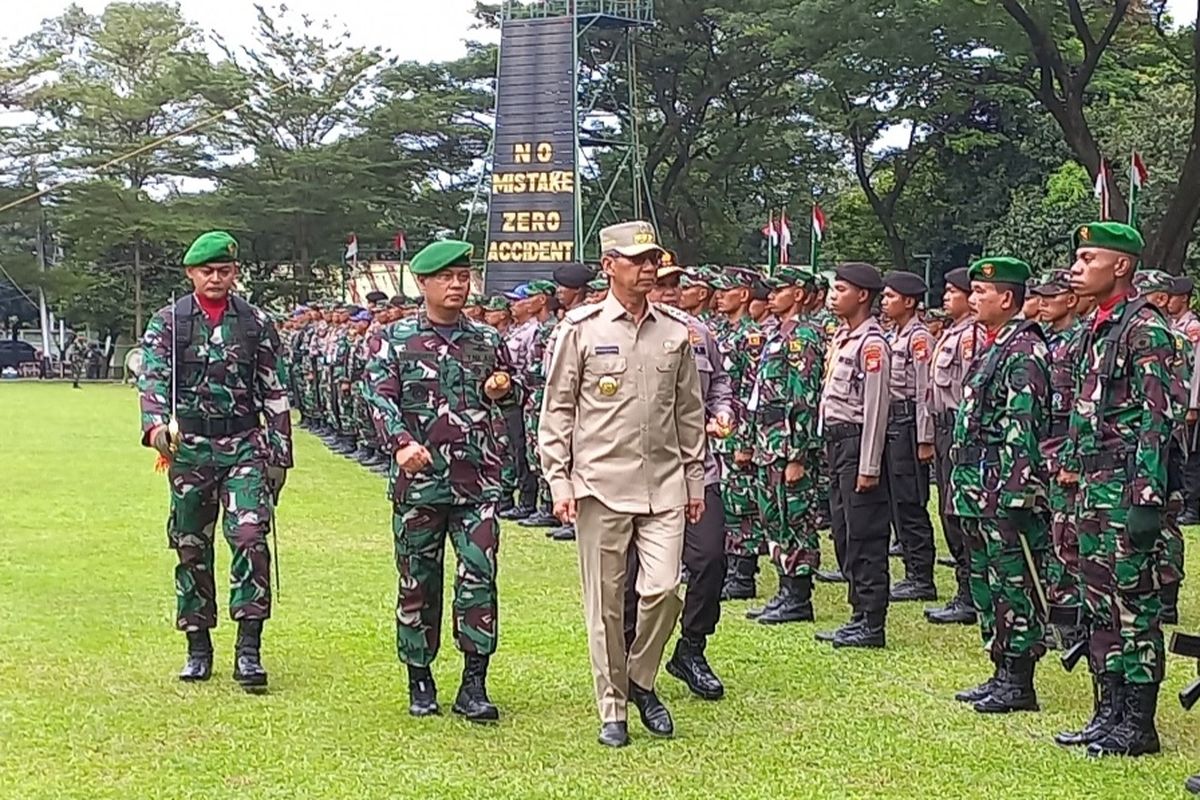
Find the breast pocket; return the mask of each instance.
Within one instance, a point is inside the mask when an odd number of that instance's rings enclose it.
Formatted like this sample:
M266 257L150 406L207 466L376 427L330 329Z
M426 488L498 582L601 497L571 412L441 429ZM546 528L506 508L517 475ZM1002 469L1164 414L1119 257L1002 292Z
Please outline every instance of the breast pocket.
M415 411L422 410L433 412L437 407L440 394L440 381L436 378L423 377L403 381L401 396L401 411Z
M601 402L614 402L627 393L627 360L623 357L592 357L585 362L582 377L581 393L592 397Z
M656 359L655 364L656 396L663 399L670 399L674 397L677 382L676 377L680 364L680 355L675 353L670 353Z
M947 388L953 384L954 380L953 367L954 363L955 351L950 348L944 348L939 351L934 363L933 374L934 383L940 387Z

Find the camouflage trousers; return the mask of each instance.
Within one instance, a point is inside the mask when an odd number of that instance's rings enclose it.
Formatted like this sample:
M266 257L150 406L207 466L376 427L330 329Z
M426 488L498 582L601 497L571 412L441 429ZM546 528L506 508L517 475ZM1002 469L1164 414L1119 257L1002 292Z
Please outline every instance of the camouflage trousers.
M537 476L537 496L534 504L539 508L549 507L551 500L549 488L542 475L538 444L539 413L541 404L542 390L537 390L530 395L534 399L527 403L524 410L524 422L526 439L524 453L530 472Z
M191 631L214 628L218 619L214 570L214 538L219 510L224 536L231 550L229 612L233 620L265 620L271 616L270 554L267 539L270 522L269 493L265 480L265 464L260 458L231 466L173 464L168 471L171 493L171 508L168 529L169 546L176 551L175 585L177 605L176 624L179 630Z
M758 506L758 468L751 463L743 467L736 466L732 453L720 453L718 457L720 464L722 478L720 489L724 507L725 551L727 555L756 557L766 552L766 542Z
M1172 492L1163 515L1163 541L1160 565L1160 580L1164 587L1181 582L1184 577L1185 544L1179 520L1183 507L1183 492Z
M1160 683L1165 671L1165 645L1160 623L1162 604L1160 595L1163 536L1150 546L1139 546L1126 533L1127 508L1110 509L1080 509L1077 519L1080 553L1085 590L1084 597L1091 628L1089 654L1093 672L1118 674L1128 683Z
M355 438L361 444L368 447L375 447L378 439L374 426L369 407L362 394L363 387L361 382L353 384L351 392L352 427Z
M1039 659L1045 652L1043 625L1037 604L1036 591L1018 534L1024 533L1032 551L1035 569L1041 572L1047 546L1046 523L1044 517L1032 513L1028 520L1017 522L1009 518L960 518L968 553L970 590L973 603L979 615L983 645L995 662L1004 656L1021 657L1029 655Z
M494 503L475 506L440 505L434 506L394 505L393 525L396 566L398 571L397 632L397 650L400 661L411 666L428 667L438 654L442 621L445 544L448 537L455 552L457 562L453 603L453 626L457 648L464 653L490 655L495 652L497 641L497 590L496 583L499 530Z
M812 575L820 566L820 546L816 523L816 458L808 458L805 463L805 475L793 485L784 481L786 461L779 460L758 468L758 508L767 543L768 554L782 577L802 577Z
M1048 601L1053 605L1081 607L1083 603L1083 596L1075 504L1077 487L1064 488L1053 482L1050 491L1052 557L1045 559L1046 589Z

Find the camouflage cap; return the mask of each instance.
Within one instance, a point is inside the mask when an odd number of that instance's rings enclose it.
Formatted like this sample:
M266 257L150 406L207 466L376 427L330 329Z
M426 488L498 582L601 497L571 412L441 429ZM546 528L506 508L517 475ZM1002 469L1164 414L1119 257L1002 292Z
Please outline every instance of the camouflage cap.
M602 274L591 280L587 285L587 289L591 292L595 292L606 291L609 287L609 283L607 275Z
M1172 289L1174 278L1168 274L1159 270L1151 269L1141 269L1134 275L1133 284L1140 294L1144 295L1152 293L1163 292L1170 293Z
M483 309L490 312L511 311L511 304L508 299L501 295L494 295L487 298L483 304Z
M538 295L556 295L557 287L554 282L546 280L533 280L526 284L524 288L527 297L532 297Z
M478 306L482 306L486 300L482 295L475 293L471 293L468 297L465 305L469 307Z
M1051 297L1071 292L1070 280L1068 271L1060 269L1051 271L1041 279L1035 281L1033 286L1030 290L1034 295L1045 297Z

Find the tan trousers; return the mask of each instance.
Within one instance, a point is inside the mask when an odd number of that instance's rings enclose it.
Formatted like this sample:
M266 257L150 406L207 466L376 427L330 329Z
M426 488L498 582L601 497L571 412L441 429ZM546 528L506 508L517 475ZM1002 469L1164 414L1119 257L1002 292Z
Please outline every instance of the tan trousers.
M665 646L679 617L683 601L678 597L685 521L684 509L676 509L651 515L631 515L614 511L592 496L578 500L576 525L584 610L599 713L603 722L625 721L629 681L648 689L653 688ZM629 547L636 548L640 565L635 587L638 597L636 638L627 656L624 635L624 611Z

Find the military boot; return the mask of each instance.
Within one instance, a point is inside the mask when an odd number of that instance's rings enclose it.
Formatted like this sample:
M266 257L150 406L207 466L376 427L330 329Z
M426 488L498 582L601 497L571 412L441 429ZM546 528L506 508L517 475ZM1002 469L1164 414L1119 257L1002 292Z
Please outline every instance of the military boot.
M781 600L762 613L756 620L761 624L778 624L790 622L814 622L814 614L812 602L812 580L810 576L796 577L781 576L779 590Z
M998 660L993 657L994 669L992 677L977 686L962 690L955 694L954 699L959 702L968 703L975 703L987 697L1000 682L1007 680L1007 669L1003 660Z
M814 640L822 642L833 642L836 638L838 634L857 627L865 623L866 617L865 613L855 612L845 624L835 630L829 631L820 631L814 635Z
M890 602L925 601L932 601L937 600L937 591L931 577L922 577L906 578L901 580L891 587L890 596Z
M1160 619L1162 624L1167 625L1177 625L1179 622L1179 614L1178 603L1180 588L1180 582L1177 581L1161 587L1160 593L1162 606Z
M942 608L926 608L924 614L926 621L932 624L954 624L971 625L977 623L977 614L969 597L960 591Z
M786 598L784 582L781 576L778 591L762 607L750 608L746 610L745 615L746 619L757 619L765 614L774 610L776 606L784 602Z
M261 662L260 651L263 620L241 620L238 624L238 631L235 649L235 666L232 678L246 691L252 693L261 693L267 689L268 675Z
M213 658L213 647L209 630L205 629L197 631L188 631L186 635L188 644L187 659L184 666L179 675L179 680L186 682L206 681L211 677Z
M576 541L576 529L574 524L567 524L554 529L550 532L549 537L555 541Z
M526 518L533 514L535 510L532 506L520 504L518 504L509 510L498 514L499 518L509 521L521 520Z
M721 596L721 600L731 600L752 599L757 596L756 577L757 567L757 557L728 555L727 560L727 570Z
M1092 719L1081 730L1061 732L1054 737L1057 743L1064 746L1085 746L1105 737L1110 729L1116 724L1120 713L1122 681L1119 676L1111 673L1106 673L1093 677L1094 693L1094 706Z
M499 720L499 710L489 699L486 688L486 679L489 660L488 656L467 653L464 658L464 668L461 682L457 697L452 707L452 711L473 722L493 722Z
M440 708L437 701L437 689L431 672L428 667L411 666L407 667L410 705L409 714L415 717L422 717L440 714Z
M1036 661L1032 656L1026 655L1018 657L1004 656L1006 667L989 694L976 702L973 707L978 713L1010 713L1016 711L1040 711L1034 686L1034 673Z
M1185 789L1190 793L1196 795L1200 795L1200 775L1195 775L1186 779L1185 784Z
M886 646L886 617L884 613L865 614L861 624L851 629L843 629L836 632L832 642L834 648L882 648Z
M813 575L816 581L824 583L846 583L847 579L839 569L824 571L818 571Z
M1193 505L1183 511L1178 520L1179 526L1190 526L1200 524L1200 511Z
M527 517L517 521L518 526L529 528L552 528L556 527L560 524L558 519L547 509L541 509L536 511Z
M712 670L705 657L705 637L691 637L684 635L677 642L673 656L666 665L666 672L684 682L692 693L705 700L717 700L724 696L724 686Z
M1158 696L1160 685L1156 683L1146 684L1136 684L1124 683L1121 690L1120 719L1111 727L1106 735L1088 746L1087 755L1094 757L1117 755L1133 757L1160 752L1160 743L1155 724Z

